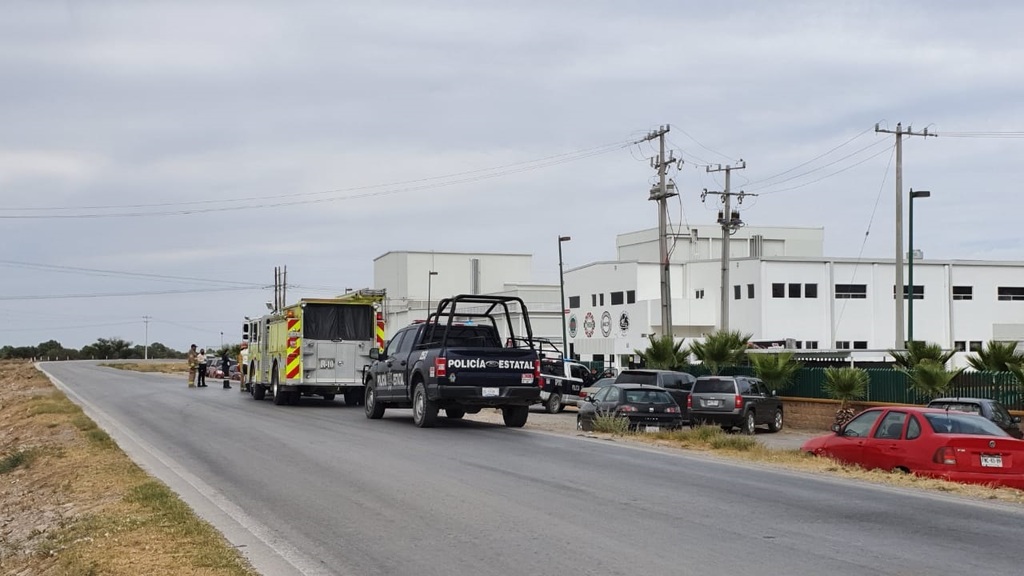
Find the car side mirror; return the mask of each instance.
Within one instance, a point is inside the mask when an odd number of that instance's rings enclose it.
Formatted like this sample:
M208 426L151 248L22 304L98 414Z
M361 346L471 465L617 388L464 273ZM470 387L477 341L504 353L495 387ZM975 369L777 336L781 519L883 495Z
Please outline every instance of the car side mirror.
M375 347L374 347L370 349L369 354L370 358L374 360L379 360L382 355L379 349Z
M592 394L590 394L586 396L585 401L591 403L595 403L595 396Z
M1018 424L1020 424L1022 420L1020 416L1014 416L1011 418L1011 422Z
M837 434L841 434L842 430L842 426L838 424L835 423L831 425L830 429Z
M770 394L774 397L775 396L777 396L777 391L773 389Z

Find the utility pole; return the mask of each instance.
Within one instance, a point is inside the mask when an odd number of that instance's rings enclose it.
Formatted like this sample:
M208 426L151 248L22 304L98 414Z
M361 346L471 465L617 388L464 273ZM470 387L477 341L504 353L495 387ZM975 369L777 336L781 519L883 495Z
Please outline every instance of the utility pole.
M731 198L734 194L731 190L731 170L747 168L744 160L740 159L740 165L719 165L713 169L709 166L705 169L708 173L725 171L725 186L723 192L710 192L705 189L702 195L702 201L709 195L718 195L723 197L724 203L724 209L719 215L718 221L722 228L721 278L720 301L720 331L729 331L729 313L730 241L731 237L743 224L740 218L738 210L733 210L731 206ZM739 205L747 194L741 190L737 195Z
M896 148L895 152L896 160L896 192L895 275L894 295L895 305L895 349L900 350L905 349L906 343L904 336L904 300L906 296L906 289L903 278L903 263L904 255L903 248L902 151L903 136L937 136L937 134L928 132L927 127L921 132L914 132L910 125L906 130L902 129L901 123L897 123L896 130L882 129L876 122L875 133L888 133L896 135ZM909 290L912 298L913 287Z
M148 340L148 324L151 317L147 315L142 316L145 326L145 340L144 355L144 359L148 360L148 349L149 345Z
M651 167L658 171L659 184L651 189L649 199L657 201L659 209L659 249L661 281L661 307L662 335L673 336L670 278L670 260L667 237L667 198L677 195L674 183L666 182L666 167L679 162L670 153L670 157L666 159L665 154L665 136L670 130L670 125L665 125L654 131L648 133L640 142L659 139L659 156L651 159Z

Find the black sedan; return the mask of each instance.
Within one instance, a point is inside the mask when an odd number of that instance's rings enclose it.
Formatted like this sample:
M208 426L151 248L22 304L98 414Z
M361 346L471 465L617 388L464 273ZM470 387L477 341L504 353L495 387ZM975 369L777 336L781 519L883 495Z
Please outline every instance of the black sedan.
M682 427L684 420L682 411L675 401L663 387L638 384L620 384L616 383L601 388L578 408L577 429L588 431L593 430L596 419L601 416L621 417L628 419L630 429L642 431L655 431Z

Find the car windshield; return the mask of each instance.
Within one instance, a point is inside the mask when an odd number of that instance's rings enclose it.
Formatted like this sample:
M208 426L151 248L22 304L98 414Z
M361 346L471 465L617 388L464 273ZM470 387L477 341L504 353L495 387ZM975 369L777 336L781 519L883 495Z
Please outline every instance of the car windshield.
M659 390L625 390L625 402L631 404L668 404L674 402L668 394Z
M935 408L955 411L976 414L981 414L981 408L978 404L958 402L933 402L928 405L929 408Z
M730 379L714 378L700 378L693 384L693 393L735 393L735 388L734 381Z
M944 413L926 413L925 417L934 432L938 434L962 434L992 436L1007 436L1009 435L988 419L970 414L951 411Z
M631 383L649 385L657 385L657 376L655 373L641 372L630 372L623 372L614 380L618 383Z

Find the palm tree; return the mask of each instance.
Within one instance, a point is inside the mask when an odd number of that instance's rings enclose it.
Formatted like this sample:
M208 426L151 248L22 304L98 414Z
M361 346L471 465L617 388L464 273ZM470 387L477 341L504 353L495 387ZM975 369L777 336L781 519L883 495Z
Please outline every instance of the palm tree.
M686 366L686 353L681 350L682 341L676 342L672 336L666 335L657 338L650 334L648 348L644 351L634 350L635 354L641 357L644 366L650 368L676 370Z
M975 369L981 371L1010 371L1009 365L1024 366L1024 355L1016 352L1017 342L1002 342L990 340L984 349L976 351L975 355L968 357L968 363Z
M953 379L964 370L963 368L953 371L948 371L943 364L931 359L924 359L911 370L903 370L909 374L911 388L919 394L924 396L930 400L943 395L948 389Z
M687 350L704 364L712 374L718 374L723 366L740 364L745 356L752 333L744 335L737 331L724 331L720 330L707 335L704 342L692 342Z
M919 341L908 341L906 351L894 350L888 350L889 354L892 356L897 367L911 370L923 360L928 359L936 361L944 366L954 354L954 351L943 351L940 345Z
M757 376L772 390L782 390L788 387L797 373L804 366L801 362L793 360L793 352L784 352L777 354L748 354L749 358Z
M850 401L865 398L870 377L864 369L845 367L840 368L830 367L825 370L825 381L823 388L830 398L840 401L840 407L835 416L834 426L841 426L854 417L854 410L847 405Z

